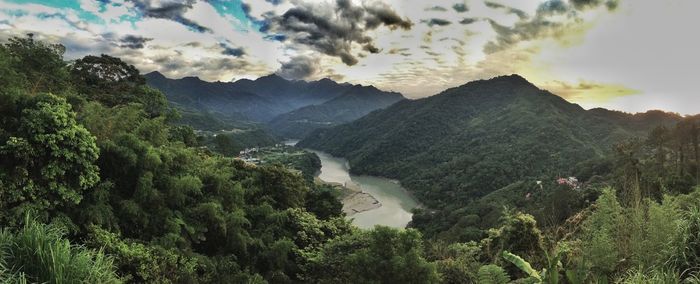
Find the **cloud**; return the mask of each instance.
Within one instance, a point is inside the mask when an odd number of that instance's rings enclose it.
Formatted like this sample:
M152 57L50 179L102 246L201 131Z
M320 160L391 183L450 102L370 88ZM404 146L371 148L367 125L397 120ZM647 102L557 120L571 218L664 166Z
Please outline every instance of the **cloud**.
M490 8L497 9L502 9L511 14L515 14L518 18L523 19L529 18L528 17L527 13L522 10L510 7L508 7L502 4L494 2L489 1L485 1L487 2L484 2L485 6Z
M466 4L464 3L457 3L452 6L452 7L456 12L463 13L468 11L469 10Z
M437 6L437 5L425 9L425 11L431 11L442 12L446 12L447 10L447 9L441 6Z
M567 3L562 0L548 0L539 5L537 9L537 14L542 15L564 14L565 13L569 10L569 7Z
M459 23L464 25L468 25L473 23L479 20L476 18L466 18L462 19Z
M282 77L290 80L305 79L310 77L318 73L320 68L320 61L318 57L314 57L303 55L292 57L289 61L282 63L280 69L275 73Z
M424 21L426 22L428 26L446 26L451 24L452 23L448 20L436 18L433 18L428 21Z
M487 20L497 35L496 39L488 42L484 47L484 53L494 53L510 47L522 41L528 41L561 34L573 24L581 23L581 20L571 6L560 0L549 0L539 4L533 17L517 15L521 19L512 26L505 26L492 19ZM511 12L518 9L507 7L503 5L491 2L486 2L486 5L492 8L502 9L506 9ZM559 16L565 15L564 18Z
M239 47L235 48L228 45L224 43L219 43L220 47L223 49L222 54L229 56L238 57L245 55L245 51L244 49Z
M121 47L133 49L139 49L144 48L145 44L149 41L153 40L153 38L148 38L136 35L126 35L120 39L121 44L119 46Z
M609 9L607 10L615 10L619 4L619 0L570 0L570 3L577 9L581 9L579 10L590 8L594 8L599 6L604 5Z
M567 82L559 80L554 80L540 85L540 87L548 90L570 101L574 101L585 106L589 107L610 101L617 98L631 95L638 94L640 91L629 88L619 84L614 84L585 81L580 81L576 84L567 83Z
M361 6L354 5L350 0L338 0L334 3L309 3L301 2L289 9L281 15L272 15L268 13L264 15L266 24L261 30L284 35L294 44L305 47L309 47L326 55L340 58L343 63L349 66L357 64L358 59L353 53L353 45L360 45L362 49L371 53L376 53L380 50L374 46L374 39L366 32L385 26L392 30L399 28L409 30L413 24L409 20L401 18L391 7L384 3L378 2L366 3Z
M192 8L196 1L197 0L185 0L177 2L173 1L142 0L141 0L130 0L139 11L146 17L168 19L179 23L199 32L210 32L211 29L203 26L185 17L184 15L188 10Z

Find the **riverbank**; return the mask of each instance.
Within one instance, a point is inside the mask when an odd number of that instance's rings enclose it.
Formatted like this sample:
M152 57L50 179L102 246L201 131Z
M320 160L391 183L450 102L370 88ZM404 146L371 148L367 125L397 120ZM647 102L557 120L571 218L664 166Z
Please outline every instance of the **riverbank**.
M360 186L351 181L345 183L344 188L350 192L350 194L344 197L341 201L343 205L343 211L347 216L351 216L355 214L379 208L383 205L372 195L368 193L361 190Z
M347 182L343 184L335 182L327 182L317 178L317 182L320 182L341 188L343 193L339 199L343 205L342 211L349 217L359 213L379 208L383 205L373 196L369 193L362 191L359 185L351 181Z

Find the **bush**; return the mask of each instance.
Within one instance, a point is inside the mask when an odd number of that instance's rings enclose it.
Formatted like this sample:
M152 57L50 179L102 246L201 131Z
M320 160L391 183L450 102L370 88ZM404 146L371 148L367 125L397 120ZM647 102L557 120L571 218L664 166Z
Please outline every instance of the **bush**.
M112 258L99 251L90 250L80 246L71 245L70 241L64 238L65 232L62 228L54 225L46 225L27 218L24 227L17 232L12 232L4 228L0 233L0 282L73 283L122 283L115 272Z

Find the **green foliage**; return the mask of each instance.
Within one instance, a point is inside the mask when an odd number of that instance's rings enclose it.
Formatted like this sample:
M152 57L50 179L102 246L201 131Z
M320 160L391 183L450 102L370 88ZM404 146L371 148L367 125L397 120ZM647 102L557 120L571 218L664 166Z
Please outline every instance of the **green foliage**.
M441 242L430 243L427 252L429 259L434 261L441 276L442 283L476 283L478 279L477 274L481 265L480 261L481 249L475 242L463 243L456 243L448 244Z
M584 225L585 234L583 238L584 256L591 270L598 273L609 273L615 271L616 266L619 259L619 248L618 244L619 226L622 216L622 209L615 196L615 192L610 189L605 189L596 203L596 211L591 217L587 219Z
M538 271L532 268L531 264L520 257L511 253L507 251L503 251L503 258L513 264L527 275L541 282L543 278ZM555 282L549 282L552 283L557 283Z
M427 262L422 255L422 245L420 233L415 230L399 230L378 226L374 230L360 231L334 239L322 247L318 255L311 259L310 269L313 282L324 283L437 283L439 278L434 264Z
M0 182L2 199L0 208L5 208L15 212L14 219L30 210L49 213L57 208L77 205L82 200L84 192L99 182L98 167L94 164L98 157L99 151L95 143L95 138L83 127L76 122L74 113L65 99L52 95L39 95L27 100L20 115L18 129L5 129L9 136L5 141L0 140Z
M0 282L33 283L122 283L122 279L117 276L114 269L112 257L107 256L101 251L96 251L72 244L69 240L65 239L65 232L61 227L41 224L31 219L27 218L23 227L15 233L6 228L0 231Z
M169 250L153 246L149 246L136 242L121 239L118 235L104 230L97 227L91 227L91 244L98 247L102 247L105 252L114 256L116 261L116 266L122 274L126 275L126 280L130 282L149 282L154 283L186 281L188 279L193 279L195 275L196 260L190 257L185 257L179 256L175 250Z
M140 75L138 70L132 65L128 65L120 59L104 54L98 57L89 55L83 58L76 60L70 67L70 74L72 82L78 92L86 96L88 100L99 102L108 107L133 103L138 103L142 105L144 111L151 117L155 117L166 114L167 110L167 101L164 95L158 91L145 86L145 79Z
M485 265L479 268L478 275L478 283L491 284L505 284L511 281L503 268L492 264L488 264L490 265Z
M537 263L541 263L543 258L542 254L543 248L543 238L541 232L537 227L536 223L533 217L529 215L518 212L513 214L507 214L503 219L503 224L500 228L489 230L489 236L481 241L481 244L485 254L492 260L496 261L501 257L504 251L510 251L522 255L526 255L532 257Z
M645 271L639 270L632 270L627 272L619 279L617 279L615 283L633 284L673 284L686 283L682 281L677 273L673 272L674 271L658 270ZM696 283L688 281L687 283Z
M68 80L69 75L62 57L65 51L65 47L59 44L50 44L40 41L35 40L32 34L28 34L27 37L14 37L9 39L8 43L4 44L0 53L6 53L9 65L13 69L15 74L19 74L24 88L32 95L45 92L58 93L66 92L70 87Z

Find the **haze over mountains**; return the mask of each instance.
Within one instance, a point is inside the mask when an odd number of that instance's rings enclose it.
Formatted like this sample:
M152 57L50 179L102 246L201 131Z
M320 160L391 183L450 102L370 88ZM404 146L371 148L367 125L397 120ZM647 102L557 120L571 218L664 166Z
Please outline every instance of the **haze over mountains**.
M273 74L253 80L244 79L233 82L207 82L195 77L187 77L180 79L170 79L155 71L145 75L149 85L162 91L172 104L183 111L184 119L192 121L194 116L203 114L220 121L231 122L243 122L270 123L271 129L282 137L298 138L316 128L327 127L357 119L374 110L385 107L404 99L401 94L381 91L371 86L354 85L345 83L340 84L328 79L310 82L302 81L290 81Z

